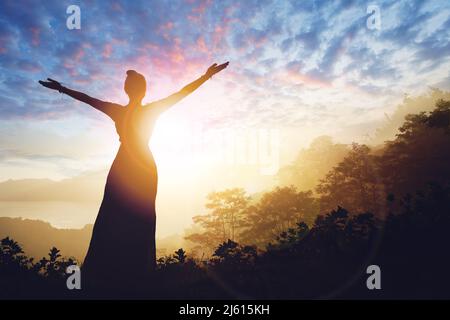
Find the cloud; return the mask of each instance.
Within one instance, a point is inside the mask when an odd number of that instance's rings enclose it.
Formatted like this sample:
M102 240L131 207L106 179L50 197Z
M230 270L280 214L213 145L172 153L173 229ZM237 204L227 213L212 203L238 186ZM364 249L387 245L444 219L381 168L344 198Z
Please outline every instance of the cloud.
M308 127L326 130L330 120L342 121L336 126L345 127L349 121L367 121L358 107L373 108L406 92L414 92L433 84L448 86L448 74L450 46L450 3L431 1L377 1L381 11L381 30L370 30L366 28L367 1L288 1L256 0L240 1L181 0L148 2L143 0L105 2L79 1L81 12L81 30L67 30L66 25L66 2L52 1L23 3L16 1L2 1L0 13L0 120L25 121L37 127L49 120L62 123L72 118L83 116L97 123L98 114L55 92L46 91L37 84L37 80L52 77L69 86L101 99L126 103L123 87L126 69L136 69L146 75L149 86L147 101L164 97L202 74L211 63L231 60L228 70L207 84L208 88L188 99L202 112L208 112L212 116L200 118L208 125L226 126L238 122L242 124ZM80 132L87 128L75 125Z

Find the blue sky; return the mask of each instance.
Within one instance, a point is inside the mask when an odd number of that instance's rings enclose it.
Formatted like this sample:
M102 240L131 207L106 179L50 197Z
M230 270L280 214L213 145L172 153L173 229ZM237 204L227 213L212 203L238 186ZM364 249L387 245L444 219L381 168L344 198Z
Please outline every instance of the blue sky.
M318 135L327 134L349 140L349 135L366 134L365 130L373 129L405 93L419 94L431 86L450 89L450 1L265 1L258 0L236 1L189 0L165 1L4 1L0 2L0 157L1 161L0 178L46 177L59 178L106 166L114 152L106 143L114 133L113 127L97 112L39 86L37 80L49 77L59 80L66 85L102 99L126 103L123 85L126 70L135 69L144 74L148 81L147 101L163 97L199 76L214 62L230 61L229 68L167 114L162 122L192 121L208 129L238 126L282 128L287 138L285 148L295 150ZM66 9L73 3L81 8L81 30L68 30L66 26ZM381 28L373 31L367 27L367 8L370 3L380 7Z

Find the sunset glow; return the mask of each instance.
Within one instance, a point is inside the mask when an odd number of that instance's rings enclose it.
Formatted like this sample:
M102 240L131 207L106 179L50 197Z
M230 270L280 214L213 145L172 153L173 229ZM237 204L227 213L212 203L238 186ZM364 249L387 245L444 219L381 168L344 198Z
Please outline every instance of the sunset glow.
M306 147L318 136L331 135L338 142L369 141L407 93L414 96L426 93L430 86L449 90L449 69L448 38L450 7L443 2L429 1L380 2L383 13L381 30L372 30L367 27L367 6L364 2L310 4L306 1L277 2L267 1L220 2L208 1L176 1L170 4L114 1L110 3L81 2L81 30L67 30L65 16L66 5L57 1L21 6L13 1L3 1L0 12L1 110L0 125L2 156L0 179L51 179L57 181L108 170L119 144L113 123L101 114L63 95L51 95L39 89L37 80L51 76L71 87L101 99L126 105L128 99L122 89L127 69L139 70L147 79L147 92L144 103L164 98L199 76L214 61L231 61L227 72L218 75L161 117L156 127L150 145L158 165L161 179L158 202L161 212L161 234L183 231L182 223L169 226L169 221L178 221L180 214L184 223L189 224L192 216L202 209L202 202L208 192L233 184L245 186L256 192L277 183L278 177L261 175L260 164L242 157L238 144L249 139L258 130L275 130L280 138L278 147L279 166L287 165L296 158L299 150ZM170 191L183 194L187 202L179 201L181 213L163 198ZM93 211L91 218L83 221L92 222L95 216ZM191 187L179 184L191 182ZM136 14L130 19L126 13ZM213 173L216 178L207 181Z

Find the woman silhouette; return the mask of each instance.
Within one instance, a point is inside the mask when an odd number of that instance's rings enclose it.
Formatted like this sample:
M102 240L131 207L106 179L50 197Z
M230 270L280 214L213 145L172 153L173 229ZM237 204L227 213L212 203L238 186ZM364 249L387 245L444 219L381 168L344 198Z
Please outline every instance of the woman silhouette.
M100 289L118 289L134 288L153 272L156 265L155 230L156 217L155 202L157 191L157 168L148 144L156 121L159 115L195 90L207 80L228 66L228 62L220 65L214 64L208 68L205 74L182 89L166 98L143 106L142 101L146 93L146 81L144 76L133 70L127 71L124 89L129 98L129 103L125 106L96 99L85 94L65 87L55 80L39 81L41 85L68 95L73 98L88 104L106 114L114 121L121 144L107 178L103 199L94 226L90 245L83 264L82 278L85 287Z

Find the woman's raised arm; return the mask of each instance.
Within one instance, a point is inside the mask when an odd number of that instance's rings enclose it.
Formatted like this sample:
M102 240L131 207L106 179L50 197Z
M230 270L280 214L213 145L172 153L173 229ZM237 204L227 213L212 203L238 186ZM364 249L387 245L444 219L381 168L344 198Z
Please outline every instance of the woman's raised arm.
M64 87L59 82L49 78L48 77L47 81L39 81L40 84L50 89L57 90L61 93L67 94L69 96L75 99L90 105L96 109L104 113L114 120L118 118L122 106L118 104L107 102L91 97L87 94Z
M204 75L203 75L194 81L190 83L184 87L179 91L165 98L151 103L151 108L157 108L159 112L163 112L193 92L214 75L224 69L228 66L229 62L218 65L216 63L210 66Z

